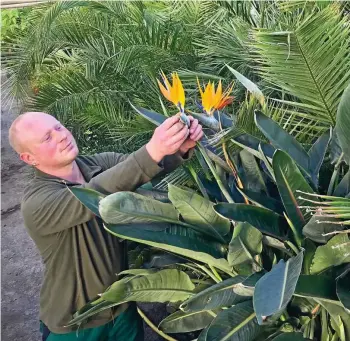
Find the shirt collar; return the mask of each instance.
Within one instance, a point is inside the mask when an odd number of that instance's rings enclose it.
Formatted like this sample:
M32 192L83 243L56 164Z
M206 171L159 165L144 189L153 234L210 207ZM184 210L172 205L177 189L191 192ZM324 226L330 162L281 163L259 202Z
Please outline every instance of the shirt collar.
M97 165L93 165L89 164L86 162L84 157L78 156L75 160L85 180L88 182L97 174L102 171L102 167ZM38 178L50 179L55 180L61 181L63 180L68 183L72 183L69 181L65 180L61 178L44 172L38 169L35 169L35 176Z

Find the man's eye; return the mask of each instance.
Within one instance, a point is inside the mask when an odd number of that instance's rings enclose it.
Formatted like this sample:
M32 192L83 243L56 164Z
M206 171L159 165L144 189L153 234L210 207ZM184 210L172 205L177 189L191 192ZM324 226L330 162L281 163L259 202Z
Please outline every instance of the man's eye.
M57 126L56 130L61 130L63 128L61 126Z
M51 136L49 134L45 139L45 141L49 141L51 138Z

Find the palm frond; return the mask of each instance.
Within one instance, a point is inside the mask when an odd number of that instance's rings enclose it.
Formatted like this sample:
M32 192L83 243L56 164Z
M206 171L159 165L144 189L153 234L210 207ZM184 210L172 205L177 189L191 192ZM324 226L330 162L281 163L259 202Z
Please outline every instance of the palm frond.
M338 6L331 5L320 11L315 11L295 27L285 31L256 30L253 34L252 48L258 54L256 71L269 83L283 92L284 97L276 98L276 102L285 104L288 108L291 119L296 125L299 119L322 131L335 124L336 110L341 94L350 80L350 32L349 21L341 16L341 12Z

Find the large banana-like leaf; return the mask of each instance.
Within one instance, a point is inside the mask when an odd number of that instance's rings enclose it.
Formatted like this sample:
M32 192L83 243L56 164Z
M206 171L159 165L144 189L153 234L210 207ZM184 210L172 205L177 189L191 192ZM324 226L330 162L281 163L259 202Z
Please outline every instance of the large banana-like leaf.
M119 237L156 247L200 262L209 264L225 271L231 272L227 261L224 259L226 250L224 245L206 238L202 235L189 228L187 228L177 225L165 223L151 224L113 225L105 225L106 230Z
M277 336L276 338L272 339L272 341L306 341L309 339L304 338L302 333L294 332L285 332L287 333L283 333Z
M257 205L261 207L264 207L273 211L281 215L283 215L284 209L283 205L280 201L275 199L275 198L269 196L262 192L257 192L249 190L244 188L245 189L238 189L241 194L250 201Z
M171 204L159 202L160 201L131 192L117 192L107 196L100 201L99 206L99 211L103 220L109 224L119 224L140 223L163 222L176 223L181 224L178 211Z
M206 331L205 331L199 336L198 341L253 341L262 328L258 325L255 313L251 301L246 301L238 304L228 309L226 309L219 313L217 317L215 318Z
M274 155L273 160L273 167L277 185L285 208L288 216L300 236L301 236L303 227L311 217L311 215L304 206L310 206L310 203L301 198L301 194L296 191L300 191L314 193L311 187L307 182L290 156L282 151L278 150Z
M262 240L263 236L261 232L250 224L246 222L241 222L235 226L233 234L232 239L229 245L228 256L228 261L231 266L235 266L243 263L252 259L256 255L262 253Z
M208 326L217 315L213 312L209 310L207 311L186 312L178 311L170 315L160 322L159 328L166 333L184 333L193 331L200 330Z
M337 113L337 121L336 128L338 140L344 154L346 162L349 164L350 158L350 136L349 132L350 126L350 81L349 84L342 95L338 108Z
M341 306L327 302L316 300L321 306L325 308L330 315L331 317L331 322L332 326L338 334L339 339L342 341L346 341L350 339L350 327L349 312Z
M343 229L344 228L340 225L332 223L337 221L337 219L328 217L316 216L312 216L308 223L303 227L303 235L312 240L318 243L325 243L332 238L332 235L326 235L328 233Z
M210 310L216 309L229 306L251 299L252 291L248 290L245 290L245 286L243 283L247 278L243 276L235 276L214 285L204 290L193 296L188 300L183 303L180 308L185 312L190 312Z
M271 145L267 143L266 143L252 135L244 133L239 135L232 138L231 141L239 146L244 149L251 153L258 158L262 158L259 151L259 145L263 152L266 157L272 158L275 151L275 148Z
M256 160L254 155L243 149L239 154L242 167L242 171L240 172L240 176L244 185L245 189L257 192L263 192L267 193L267 188Z
M294 295L297 296L304 297L312 299L319 299L326 302L337 303L338 299L336 293L336 288L334 279L330 276L322 275L300 275L295 289Z
M316 187L318 186L318 176L320 169L325 157L327 149L328 146L332 137L332 130L330 129L318 138L314 144L313 144L308 152L309 158L309 169L311 176L311 178Z
M336 286L336 292L339 299L343 305L346 310L350 311L350 285L349 287L350 279L350 272L348 271L343 274L337 279Z
M303 252L301 252L295 257L289 259L286 263L282 260L258 281L255 287L253 299L254 305L254 309L256 313L259 324L262 324L265 319L272 315L282 311L288 304L294 293L301 270L303 259Z
M213 208L213 203L192 191L180 188L173 185L169 185L169 198L186 222L196 227L203 233L210 235L223 242L225 241L222 236L227 235L230 230L230 222L228 219L218 215Z
M231 204L223 203L214 205L215 211L224 217L236 221L247 222L265 234L270 235L279 239L286 239L286 231L288 226L287 223L283 217L268 209L260 207L250 205L242 204Z
M312 16L306 15L293 23L290 28L283 31L263 30L257 30L253 32L253 48L259 56L257 59L259 72L266 81L283 91L284 95L287 94L299 100L278 100L288 106L288 110L282 119L295 129L304 125L308 126L307 134L303 133L304 139L310 139L314 136L319 136L319 132L327 130L330 125L335 126L336 112L340 97L349 82L350 76L350 64L348 56L350 49L350 28L339 6L331 5L317 12L313 12Z
M309 157L308 155L300 143L292 136L279 126L276 122L259 111L255 111L255 123L275 148L280 149L284 151L291 156L294 161L306 172L309 172Z
M95 214L96 216L101 217L99 210L99 205L102 199L106 196L94 190L85 188L77 187L69 187L69 189L77 199Z
M316 274L330 267L336 266L341 264L350 262L350 242L349 237L345 234L338 234L328 241L327 245L319 246L315 253L312 265L310 270L311 274Z
M195 287L186 273L175 269L171 269L169 270L162 270L156 273L143 276L136 276L128 281L115 282L106 292L102 294L102 299L112 302L119 303L131 301L146 302L176 302L184 300L193 295L193 291Z

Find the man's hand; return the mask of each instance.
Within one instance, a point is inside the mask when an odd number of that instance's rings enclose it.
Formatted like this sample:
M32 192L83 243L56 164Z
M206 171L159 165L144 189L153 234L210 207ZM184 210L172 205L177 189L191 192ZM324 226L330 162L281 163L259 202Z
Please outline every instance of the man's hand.
M164 121L160 126L156 128L152 137L150 141L147 143L146 148L151 157L154 161L158 163L167 155L171 155L177 152L184 143L187 138L189 134L189 130L187 126L180 122L179 114L169 118Z
M197 119L194 119L192 116L188 116L188 117L190 121L189 136L180 147L180 153L183 155L187 153L188 151L196 146L196 142L200 140L203 136L203 132L202 127L199 123Z

